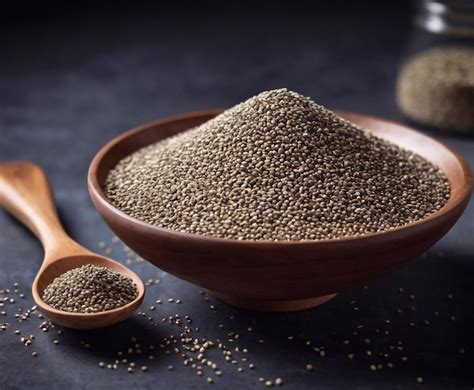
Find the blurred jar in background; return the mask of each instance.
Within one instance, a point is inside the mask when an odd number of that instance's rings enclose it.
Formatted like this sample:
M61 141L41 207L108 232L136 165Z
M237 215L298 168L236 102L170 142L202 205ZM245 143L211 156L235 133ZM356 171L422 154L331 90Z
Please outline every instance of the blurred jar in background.
M467 134L474 134L474 0L423 0L416 3L415 30L408 58L404 63L398 76L396 91L396 100L401 112L411 120L426 125Z

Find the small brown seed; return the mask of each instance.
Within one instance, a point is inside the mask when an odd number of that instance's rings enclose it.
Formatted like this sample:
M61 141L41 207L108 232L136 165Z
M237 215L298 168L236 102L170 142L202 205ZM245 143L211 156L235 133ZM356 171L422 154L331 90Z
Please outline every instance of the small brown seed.
M199 126L136 151L123 159L110 171L105 183L105 193L110 202L127 214L154 225L188 233L240 240L307 240L330 239L376 233L421 219L442 207L450 196L449 182L442 171L423 158L366 132L305 97L284 88L262 93L230 109ZM205 184L195 178L213 178Z

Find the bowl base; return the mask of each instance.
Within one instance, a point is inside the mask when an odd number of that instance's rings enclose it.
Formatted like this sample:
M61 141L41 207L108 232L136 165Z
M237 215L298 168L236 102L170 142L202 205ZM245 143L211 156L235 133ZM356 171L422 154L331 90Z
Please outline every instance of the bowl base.
M273 312L298 311L315 307L325 303L334 298L338 294L330 294L318 297L296 300L261 300L250 298L236 296L209 290L207 292L219 300L230 305L249 310Z

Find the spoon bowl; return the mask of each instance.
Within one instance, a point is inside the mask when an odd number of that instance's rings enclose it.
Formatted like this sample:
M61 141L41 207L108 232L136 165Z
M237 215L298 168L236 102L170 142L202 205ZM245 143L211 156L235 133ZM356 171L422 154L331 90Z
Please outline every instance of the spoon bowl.
M144 286L141 280L136 274L126 267L119 263L111 259L97 255L89 254L64 257L57 259L42 269L37 275L33 283L32 290L33 297L38 308L52 320L61 325L72 328L83 329L102 328L122 321L128 318L137 310L143 299L144 295ZM137 287L137 297L131 302L123 306L111 310L94 313L70 313L56 309L46 303L42 298L45 289L59 276L72 269L80 267L88 264L92 264L98 266L103 266L120 273L131 278Z
M45 249L44 261L33 282L32 293L35 302L39 309L53 321L66 327L78 329L90 329L106 327L124 320L132 315L143 301L145 288L139 276L123 265L109 258L94 253L81 246L66 235L59 222L50 186L47 178L42 169L35 165L27 162L0 163L0 204L31 229L41 241ZM132 279L137 289L137 297L126 305L110 310L93 313L74 313L56 309L46 303L42 298L45 289L56 278L70 270L88 264L103 266L120 273Z

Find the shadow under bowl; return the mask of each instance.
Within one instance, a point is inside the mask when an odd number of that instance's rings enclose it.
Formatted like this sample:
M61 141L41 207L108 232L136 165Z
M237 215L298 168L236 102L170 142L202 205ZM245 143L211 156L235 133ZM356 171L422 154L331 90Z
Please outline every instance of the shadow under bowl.
M451 193L448 201L441 209L421 220L388 231L356 237L313 241L243 241L217 238L180 232L154 226L129 216L114 207L107 199L103 191L103 186L109 172L123 158L143 147L201 124L219 114L222 110L210 110L177 116L149 123L126 132L106 144L94 158L89 169L88 182L90 195L97 210L117 236L127 245L145 259L167 272L204 288L220 300L238 307L257 310L276 311L298 310L316 306L329 300L339 291L366 284L373 280L391 273L423 253L445 235L461 215L469 200L472 187L472 175L468 165L462 157L441 142L403 125L364 115L338 111L339 115L375 135L416 153L441 168L448 178L451 186Z

